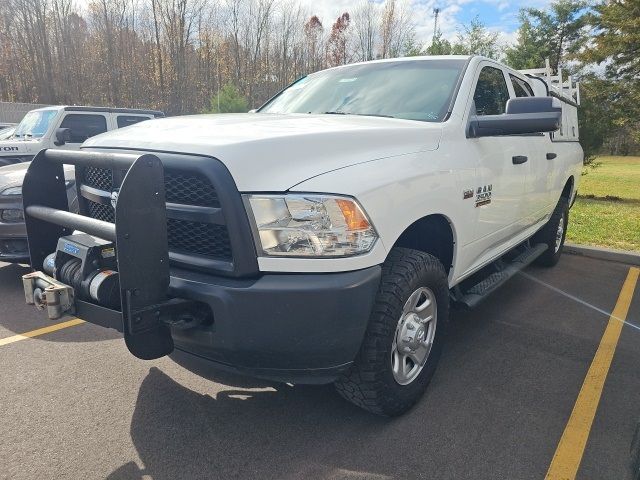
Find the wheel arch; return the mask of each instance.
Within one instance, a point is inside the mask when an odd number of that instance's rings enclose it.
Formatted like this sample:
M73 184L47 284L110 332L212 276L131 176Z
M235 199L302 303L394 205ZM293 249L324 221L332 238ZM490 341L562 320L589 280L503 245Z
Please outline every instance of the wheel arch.
M392 247L400 247L409 248L433 255L440 260L448 273L452 270L456 256L456 233L452 222L447 216L440 214L430 214L415 221L404 230L395 241Z
M574 189L575 180L572 174L566 181L563 188L561 195L561 197L563 197L570 201L573 195Z

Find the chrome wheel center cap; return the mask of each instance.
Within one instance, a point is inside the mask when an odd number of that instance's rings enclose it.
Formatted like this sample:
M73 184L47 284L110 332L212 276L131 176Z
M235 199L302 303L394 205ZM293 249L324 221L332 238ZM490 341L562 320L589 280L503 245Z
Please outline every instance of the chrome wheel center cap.
M414 314L409 314L405 319L402 328L400 339L405 351L408 353L416 350L424 340L426 332L420 318Z

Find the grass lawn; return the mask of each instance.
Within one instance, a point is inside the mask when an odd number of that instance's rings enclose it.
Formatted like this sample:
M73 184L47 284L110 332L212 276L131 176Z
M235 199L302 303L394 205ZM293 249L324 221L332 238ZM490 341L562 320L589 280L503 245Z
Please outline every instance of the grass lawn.
M640 251L640 157L612 157L599 157L596 161L602 164L594 169L588 169L588 173L582 177L577 200L570 213L570 223L567 235L567 241L580 244L600 246L618 249Z

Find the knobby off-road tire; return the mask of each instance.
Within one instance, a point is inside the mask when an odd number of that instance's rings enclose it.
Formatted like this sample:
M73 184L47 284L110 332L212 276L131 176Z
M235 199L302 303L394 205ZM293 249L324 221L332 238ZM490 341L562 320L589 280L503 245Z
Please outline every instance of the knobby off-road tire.
M561 197L552 215L546 225L538 232L534 235L533 239L534 243L545 243L548 247L546 251L534 261L536 264L541 266L550 267L555 266L558 262L562 253L565 240L569 216L569 206L568 201L565 197Z
M350 370L336 381L335 386L341 396L360 407L373 413L388 416L397 416L409 410L422 396L435 371L443 346L449 314L449 293L447 275L443 266L437 258L419 251L403 248L394 248L383 265L382 277L369 323L359 354ZM415 301L416 292L424 292L420 298L431 297L436 320L433 332L427 328L414 338L432 338L432 343L422 367L414 373L415 377L406 384L399 383L394 372L393 354L399 355L396 333L404 327L404 332L413 335L417 330L406 331L411 321L420 319L418 312L410 318L406 312ZM421 308L426 312L428 301L418 300L415 312ZM409 326L418 325L419 332L421 323L416 323ZM429 313L424 313L427 318Z

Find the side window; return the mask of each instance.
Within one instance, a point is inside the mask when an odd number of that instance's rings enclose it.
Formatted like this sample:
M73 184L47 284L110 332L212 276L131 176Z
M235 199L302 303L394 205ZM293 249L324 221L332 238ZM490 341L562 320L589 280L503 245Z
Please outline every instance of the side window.
M117 115L117 128L122 128L146 120L150 119L144 116L122 115Z
M102 115L78 114L68 114L63 120L59 128L71 128L71 139L70 143L82 143L88 138L107 131L106 117Z
M510 99L507 85L502 70L492 67L484 67L480 73L474 95L475 104L477 115L496 115L505 113L506 102Z
M526 82L516 76L509 74L515 92L517 97L521 97L534 96L530 85Z

